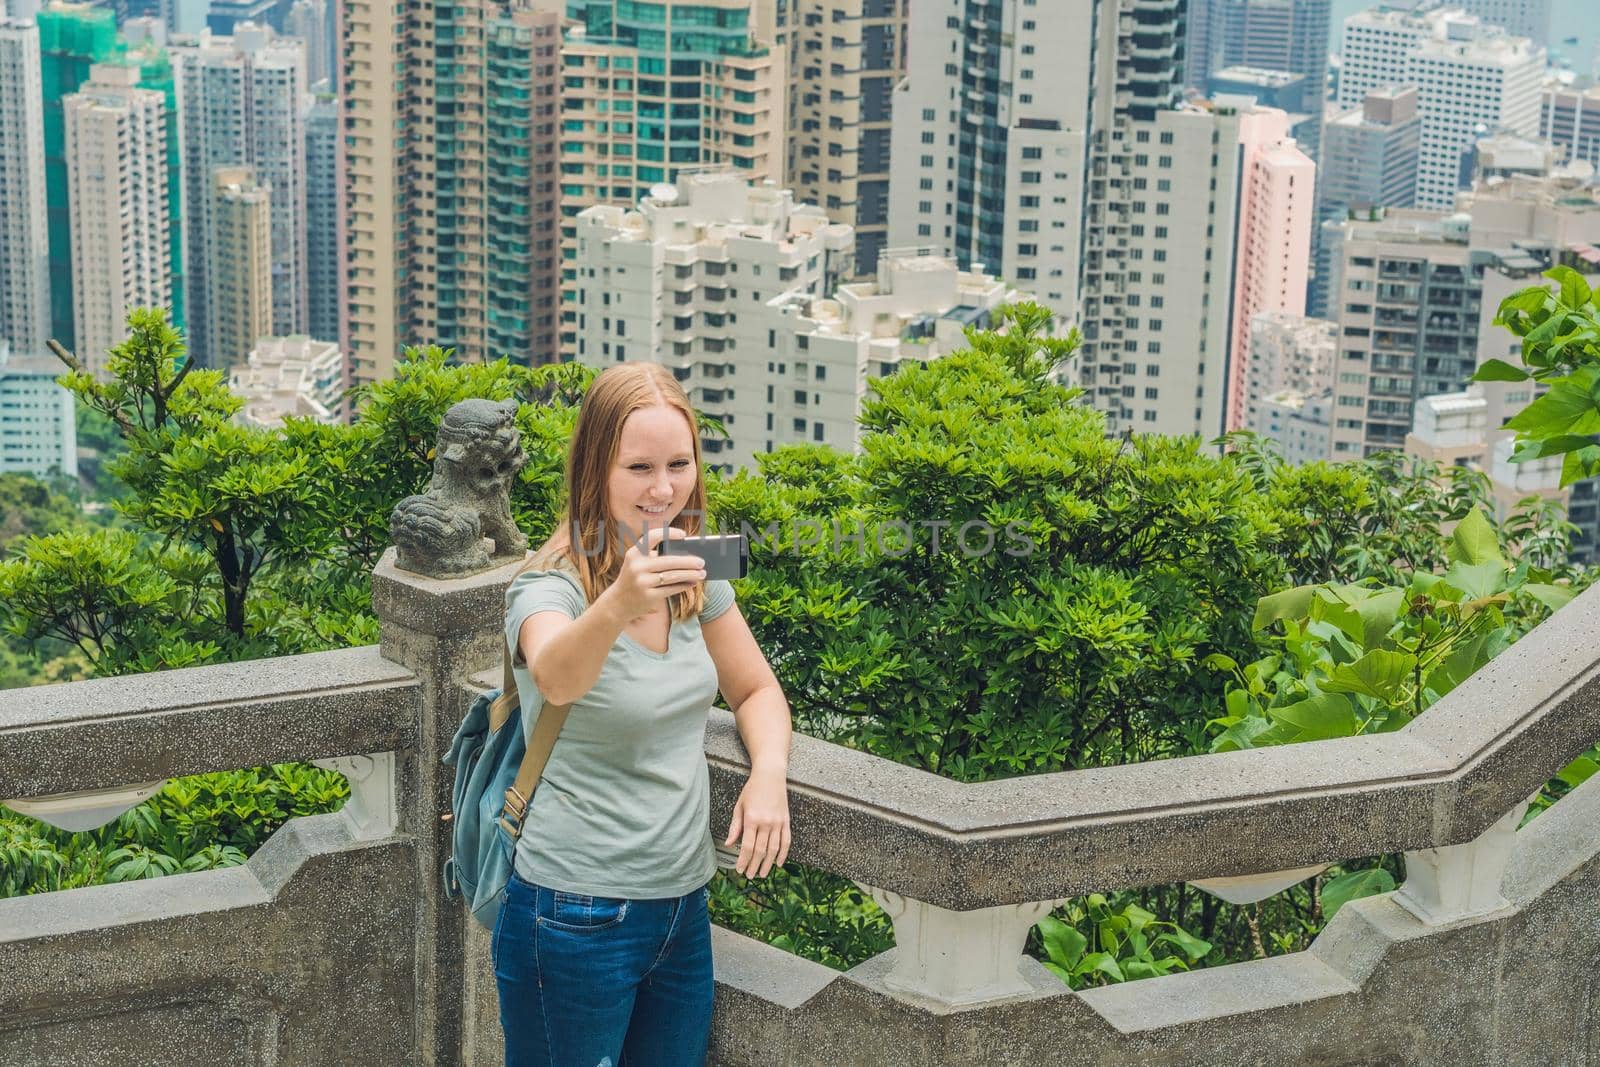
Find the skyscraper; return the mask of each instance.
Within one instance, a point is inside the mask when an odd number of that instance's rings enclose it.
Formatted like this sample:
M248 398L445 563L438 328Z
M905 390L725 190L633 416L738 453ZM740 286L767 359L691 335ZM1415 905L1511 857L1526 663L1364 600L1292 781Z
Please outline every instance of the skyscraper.
M140 75L136 65L96 64L81 90L62 99L71 222L76 355L90 373L103 373L110 348L127 337L126 314L130 307L168 307L171 297L166 111L162 93L137 87Z
M833 220L854 226L856 237L857 274L872 275L888 237L891 114L894 85L906 74L908 0L800 0L789 6L792 40L788 54L787 183L799 199L822 206Z
M329 93L317 97L306 117L306 202L308 313L307 333L318 340L337 341L339 337L340 285L340 233L342 224L341 199L337 170L338 142L338 99Z
M1343 113L1325 125L1323 158L1319 185L1317 226L1344 219L1353 206L1413 207L1415 200L1421 129L1416 87L1387 87L1369 92L1361 108ZM1333 270L1333 251L1328 242L1319 240L1315 244L1317 284L1314 288L1310 311L1315 316L1325 316L1329 309L1327 282Z
M0 346L8 343L18 353L41 353L51 332L50 265L45 183L45 154L38 26L31 21L0 20Z
M273 334L273 309L271 199L269 191L256 181L248 166L211 168L211 202L204 213L208 223L206 273L214 282L210 332L206 346L217 368L226 369L244 361L259 338Z
M560 315L553 289L560 269L558 200L561 182L578 180L560 172L556 160L561 112L560 14L519 5L507 9L478 0L448 8L421 7L426 19L391 19L392 5L350 0L341 4L341 51L346 57L342 144L346 264L342 297L343 337L354 383L386 379L404 345L435 343L454 349L457 359L477 360L508 355L527 363L557 358L548 338ZM632 98L604 120L606 182L617 159L629 193L634 189L633 119ZM608 69L606 92L619 82L632 86L632 70L613 78ZM561 166L583 152L575 139ZM612 134L627 143L611 152Z
M178 43L171 49L177 80L179 120L182 126L186 305L193 351L200 366L212 366L216 355L206 347L218 328L213 321L220 281L207 274L213 256L206 242L214 229L205 214L214 202L214 169L247 165L271 199L272 334L287 335L305 331L308 313L304 103L306 92L304 46L299 40L276 38L269 28L243 24L232 38L203 33L191 43Z
M1187 17L1187 84L1204 88L1213 74L1224 68L1240 66L1300 75L1306 79L1309 100L1315 104L1306 110L1309 120L1294 131L1299 145L1313 160L1319 159L1322 101L1326 94L1331 0L1194 0ZM1277 102L1261 100L1273 106L1285 106Z
M1109 428L1211 436L1224 428L1241 169L1240 120L1255 108L1249 98L1223 98L1214 103L1183 103L1182 5L1166 0L1129 0L1118 7L1095 0L1068 0L1045 11L1026 0L990 4L971 1L945 8L913 5L908 77L895 92L890 246L947 249L961 266L995 269L1083 330L1083 346L1066 371L1107 415Z
M1315 209L1315 165L1288 136L1288 115L1277 109L1255 109L1241 117L1239 142L1242 147L1239 213L1225 423L1230 431L1248 426L1247 370L1251 355L1251 329L1257 315L1270 312L1299 315L1304 312L1309 270L1310 238Z
M89 76L90 67L111 57L116 50L116 26L111 9L56 0L38 14L43 95L46 198L50 255L51 334L70 349L75 347L72 255L67 173L64 151L64 125L61 100L78 89Z
M307 84L314 87L325 81L331 81L335 68L335 52L332 46L330 16L328 0L294 0L288 10L285 29L288 36L299 38L305 43Z
M908 74L893 94L888 245L896 248L927 247L950 252L963 269L982 267L1024 284L1069 319L1076 314L1091 140L1098 133L1109 138L1113 101L1120 116L1167 106L1178 98L1174 66L1180 53L1176 35L1176 8L1158 0L1135 0L1125 45L1131 57L1116 66L1117 84L1103 84L1113 71L1104 46L1084 35L1082 27L1097 26L1103 40L1124 22L1098 16L1100 0L1060 0L1051 11L1022 0L963 0L955 5L914 4L910 10Z

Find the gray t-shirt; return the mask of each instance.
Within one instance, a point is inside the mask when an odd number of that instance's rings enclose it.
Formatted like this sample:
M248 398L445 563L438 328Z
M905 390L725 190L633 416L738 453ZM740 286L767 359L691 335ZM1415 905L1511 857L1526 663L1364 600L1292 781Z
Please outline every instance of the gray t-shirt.
M594 686L573 704L537 787L513 861L519 877L553 889L596 896L647 899L682 896L708 883L716 868L710 825L709 782L704 750L707 715L718 690L717 672L702 638L701 627L731 608L735 596L727 581L708 581L701 616L671 623L667 653L651 651L623 632L612 646ZM506 636L512 648L525 732L529 738L544 702L523 661L516 641L528 616L554 610L576 620L587 604L579 581L566 571L524 571L507 590Z

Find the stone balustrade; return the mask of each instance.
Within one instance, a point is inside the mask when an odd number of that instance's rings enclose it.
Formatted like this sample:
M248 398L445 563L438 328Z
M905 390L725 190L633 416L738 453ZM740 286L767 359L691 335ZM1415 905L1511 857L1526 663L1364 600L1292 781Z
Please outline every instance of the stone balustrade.
M894 920L898 947L843 974L719 929L714 1061L720 1064L1248 1064L1585 1064L1599 1062L1600 784L1592 779L1520 832L1514 827L1530 793L1600 736L1600 589L1588 591L1400 733L967 785L801 736L791 751L792 859L847 876L867 888ZM497 1010L485 938L439 890L450 784L439 761L471 696L498 677L501 599L515 566L444 582L398 572L387 558L373 577L380 646L0 693L0 797L26 797L295 759L340 768L353 782L344 812L291 821L243 867L0 902L0 1067L55 1063L498 1064ZM1305 953L1073 993L1021 951L1027 928L1057 900L1090 891L1259 874L1387 852L1406 852L1409 878L1398 892L1347 904ZM748 766L729 714L717 711L707 732L715 825L724 825Z

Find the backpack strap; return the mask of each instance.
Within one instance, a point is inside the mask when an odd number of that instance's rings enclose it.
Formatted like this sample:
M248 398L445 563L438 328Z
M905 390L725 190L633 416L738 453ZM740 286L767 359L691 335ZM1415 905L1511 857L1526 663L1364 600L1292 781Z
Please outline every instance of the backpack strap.
M570 710L571 703L559 705L546 704L536 723L514 782L506 791L503 809L497 821L514 842L519 838L532 796ZM502 691L490 708L490 731L497 731L516 712L520 712L520 697L512 666L511 646L505 645Z

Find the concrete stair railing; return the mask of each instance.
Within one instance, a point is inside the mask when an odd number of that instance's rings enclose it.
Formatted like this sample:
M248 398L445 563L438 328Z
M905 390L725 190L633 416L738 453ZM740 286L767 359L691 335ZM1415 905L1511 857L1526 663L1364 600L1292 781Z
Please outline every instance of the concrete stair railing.
M1588 591L1399 733L973 784L958 783L802 736L791 752L792 858L864 885L894 919L899 947L842 974L719 929L714 1060L720 1064L1362 1064L1592 1064L1600 1061L1595 968L1600 939L1600 788L1591 780L1520 832L1514 829L1530 794L1600 734L1600 590ZM31 797L288 760L312 760L345 772L354 792L342 813L291 821L243 867L0 902L0 1065L51 1063L49 1050L72 1047L75 1060L135 1065L173 1062L172 1049L231 1064L497 1063L498 1019L485 939L439 892L450 784L439 761L472 694L497 676L503 591L515 566L447 582L399 573L386 558L373 577L381 646L0 693L0 796ZM1406 852L1409 877L1399 892L1349 903L1305 953L1073 993L1021 952L1028 927L1057 901L1087 892L1273 872L1387 852ZM725 821L748 768L730 714L716 711L707 732L715 821Z

